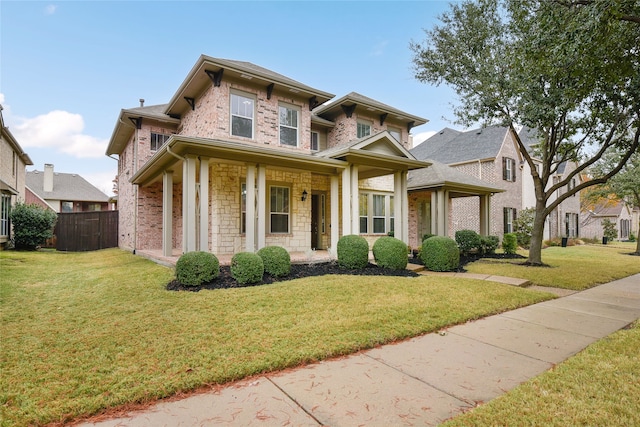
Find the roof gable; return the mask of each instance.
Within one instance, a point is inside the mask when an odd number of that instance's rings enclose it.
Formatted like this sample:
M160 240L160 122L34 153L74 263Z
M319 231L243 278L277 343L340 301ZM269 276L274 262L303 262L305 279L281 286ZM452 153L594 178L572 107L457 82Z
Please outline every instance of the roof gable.
M30 190L39 197L44 200L84 201L87 202L108 202L109 196L102 192L79 175L75 174L54 172L53 177L53 191L49 192L44 192L44 172L35 170L26 172L25 183Z

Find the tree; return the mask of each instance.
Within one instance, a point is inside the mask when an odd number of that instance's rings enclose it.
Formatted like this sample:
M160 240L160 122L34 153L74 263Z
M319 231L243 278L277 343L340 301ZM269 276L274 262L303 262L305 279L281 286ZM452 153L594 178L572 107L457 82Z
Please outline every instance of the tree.
M500 124L511 129L523 159L529 164L534 184L536 202L528 265L542 265L542 243L545 218L564 200L585 188L604 183L622 169L631 155L639 148L640 131L640 26L632 20L621 19L622 16L640 16L639 0L548 1L542 0L465 0L451 5L450 10L441 16L442 24L425 31L427 36L423 43L411 43L415 76L420 82L451 85L457 92L461 101L455 112L460 124ZM554 191L567 185L606 154L614 150L624 154L606 174L581 183L553 200ZM515 130L518 125L528 126L537 134L538 144L531 147L525 145ZM579 166L557 183L551 179L561 164L568 161L580 162ZM540 172L535 168L534 157L542 161Z
M640 208L640 151L636 151L617 174L607 181L607 183L593 187L586 198L588 202L592 203L605 200L609 200L613 197L617 200L623 200L627 206L636 207ZM615 165L623 154L619 152L612 152L605 156L590 169L591 176L598 177L606 175L613 165ZM640 239L637 239L637 243L635 253L640 256ZM640 222L637 227L640 229Z
M17 203L11 211L10 218L14 228L15 248L20 249L34 250L40 245L45 243L46 239L53 237L53 232L57 218L56 213L49 209L44 208L38 205L34 204Z
M535 215L535 209L531 208L526 208L518 212L518 215L513 224L514 230L517 237L518 245L519 245L527 249L530 245Z

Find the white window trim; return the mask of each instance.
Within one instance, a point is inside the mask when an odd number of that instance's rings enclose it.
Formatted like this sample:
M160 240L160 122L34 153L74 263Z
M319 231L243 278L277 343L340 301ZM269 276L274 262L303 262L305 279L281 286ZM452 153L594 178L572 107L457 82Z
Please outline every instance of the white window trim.
M291 221L292 199L292 190L291 186L283 184L269 184L269 193L268 212L269 232L270 234L283 235L291 234ZM273 188L286 188L288 191L288 205L287 212L275 212L271 210L271 197ZM282 231L274 232L272 228L272 223L271 219L273 214L283 215L287 215L287 231L283 232Z
M319 132L315 131L311 131L310 147L311 151L319 151L320 147L320 136ZM316 136L316 141L317 145L314 149L313 145L314 135Z
M359 234L366 235L374 235L379 236L388 234L391 229L391 222L394 217L391 211L391 197L392 199L394 194L376 191L368 191L360 192L360 196L367 196L367 216L359 215L360 220L361 219L366 217L367 223L367 231L362 233L359 229ZM373 200L374 196L384 196L384 216L378 216L374 215L373 204ZM384 218L384 222L385 230L382 232L374 232L374 220L379 218ZM358 204L358 210L360 205L360 200Z
M369 121L365 120L357 120L357 127L356 131L357 135L356 135L358 139L367 137L372 135L373 129L373 123ZM358 127L360 126L368 126L369 130L369 131L368 135L359 135Z
M255 139L255 125L257 102L256 96L253 94L236 90L231 90L229 98L229 135L233 137L249 139ZM253 111L251 117L233 114L233 109L232 105L234 96L237 96L253 100ZM252 124L251 129L251 137L248 137L240 135L233 135L233 117L240 117L246 119L250 119Z
M298 147L300 139L300 128L301 110L299 107L289 104L285 104L283 103L278 105L278 120L279 144L283 146L292 147ZM280 109L283 108L297 112L296 113L296 118L297 126L292 126L284 124L280 122ZM284 127L290 129L295 129L296 133L296 145L289 144L282 143L281 129Z

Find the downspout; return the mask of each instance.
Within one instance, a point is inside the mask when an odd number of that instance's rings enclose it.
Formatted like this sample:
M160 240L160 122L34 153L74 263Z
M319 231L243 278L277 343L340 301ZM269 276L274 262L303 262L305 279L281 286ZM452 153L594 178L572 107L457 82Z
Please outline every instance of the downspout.
M138 211L138 207L139 203L138 196L138 185L135 185L134 190L134 198L135 202L134 211L134 243L133 253L135 256L137 248L137 233ZM133 159L134 163L133 168L133 175L137 174L138 166L138 130L137 125L134 132L134 152Z

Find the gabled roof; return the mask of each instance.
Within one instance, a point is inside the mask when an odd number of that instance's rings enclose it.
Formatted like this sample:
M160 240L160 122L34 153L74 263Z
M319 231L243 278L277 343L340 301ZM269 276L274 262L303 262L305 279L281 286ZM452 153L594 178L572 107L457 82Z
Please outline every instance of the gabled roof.
M428 190L446 187L452 192L452 197L504 192L505 190L488 186L486 182L439 162L429 159L426 160L431 163L430 167L410 171L408 175L408 188L410 191L414 190Z
M121 154L136 128L135 121L141 118L146 119L154 120L168 124L169 126L173 125L177 127L181 121L171 117L163 112L168 104L158 104L160 105L144 106L127 109L122 109L113 131L109 144L106 150L106 155Z
M476 129L464 132L457 132L447 128L428 139L411 150L411 152L417 159L431 159L446 164L453 164L476 160L491 159L497 157L509 129L501 126L490 126L485 128Z
M387 175L396 170L410 170L427 167L431 163L418 160L386 130L377 134L358 139L314 154L314 156L348 161L350 163L359 165L358 174L361 179Z
M171 115L180 115L190 107L187 98L196 98L207 88L214 83L212 79L219 78L224 79L231 78L256 84L266 88L273 84L272 90L282 90L301 97L314 98L320 104L334 97L335 95L310 87L288 77L249 62L218 58L201 55L168 104L165 113Z
M620 216L622 212L626 205L623 201L617 200L608 200L605 202L601 202L596 204L592 209L588 209L588 213L592 216L605 217L616 217Z
M351 92L343 97L316 107L312 112L316 115L331 120L337 116L344 113L342 106L348 107L355 106L356 111L364 111L366 115L384 115L385 119L389 117L408 124L412 122L412 127L418 126L427 123L428 120L418 116L412 115L380 102L355 92Z
M53 191L49 192L44 192L44 172L35 170L26 172L26 177L25 184L31 191L43 200L81 201L86 202L108 202L109 197L91 184L79 175L75 174L53 172Z

